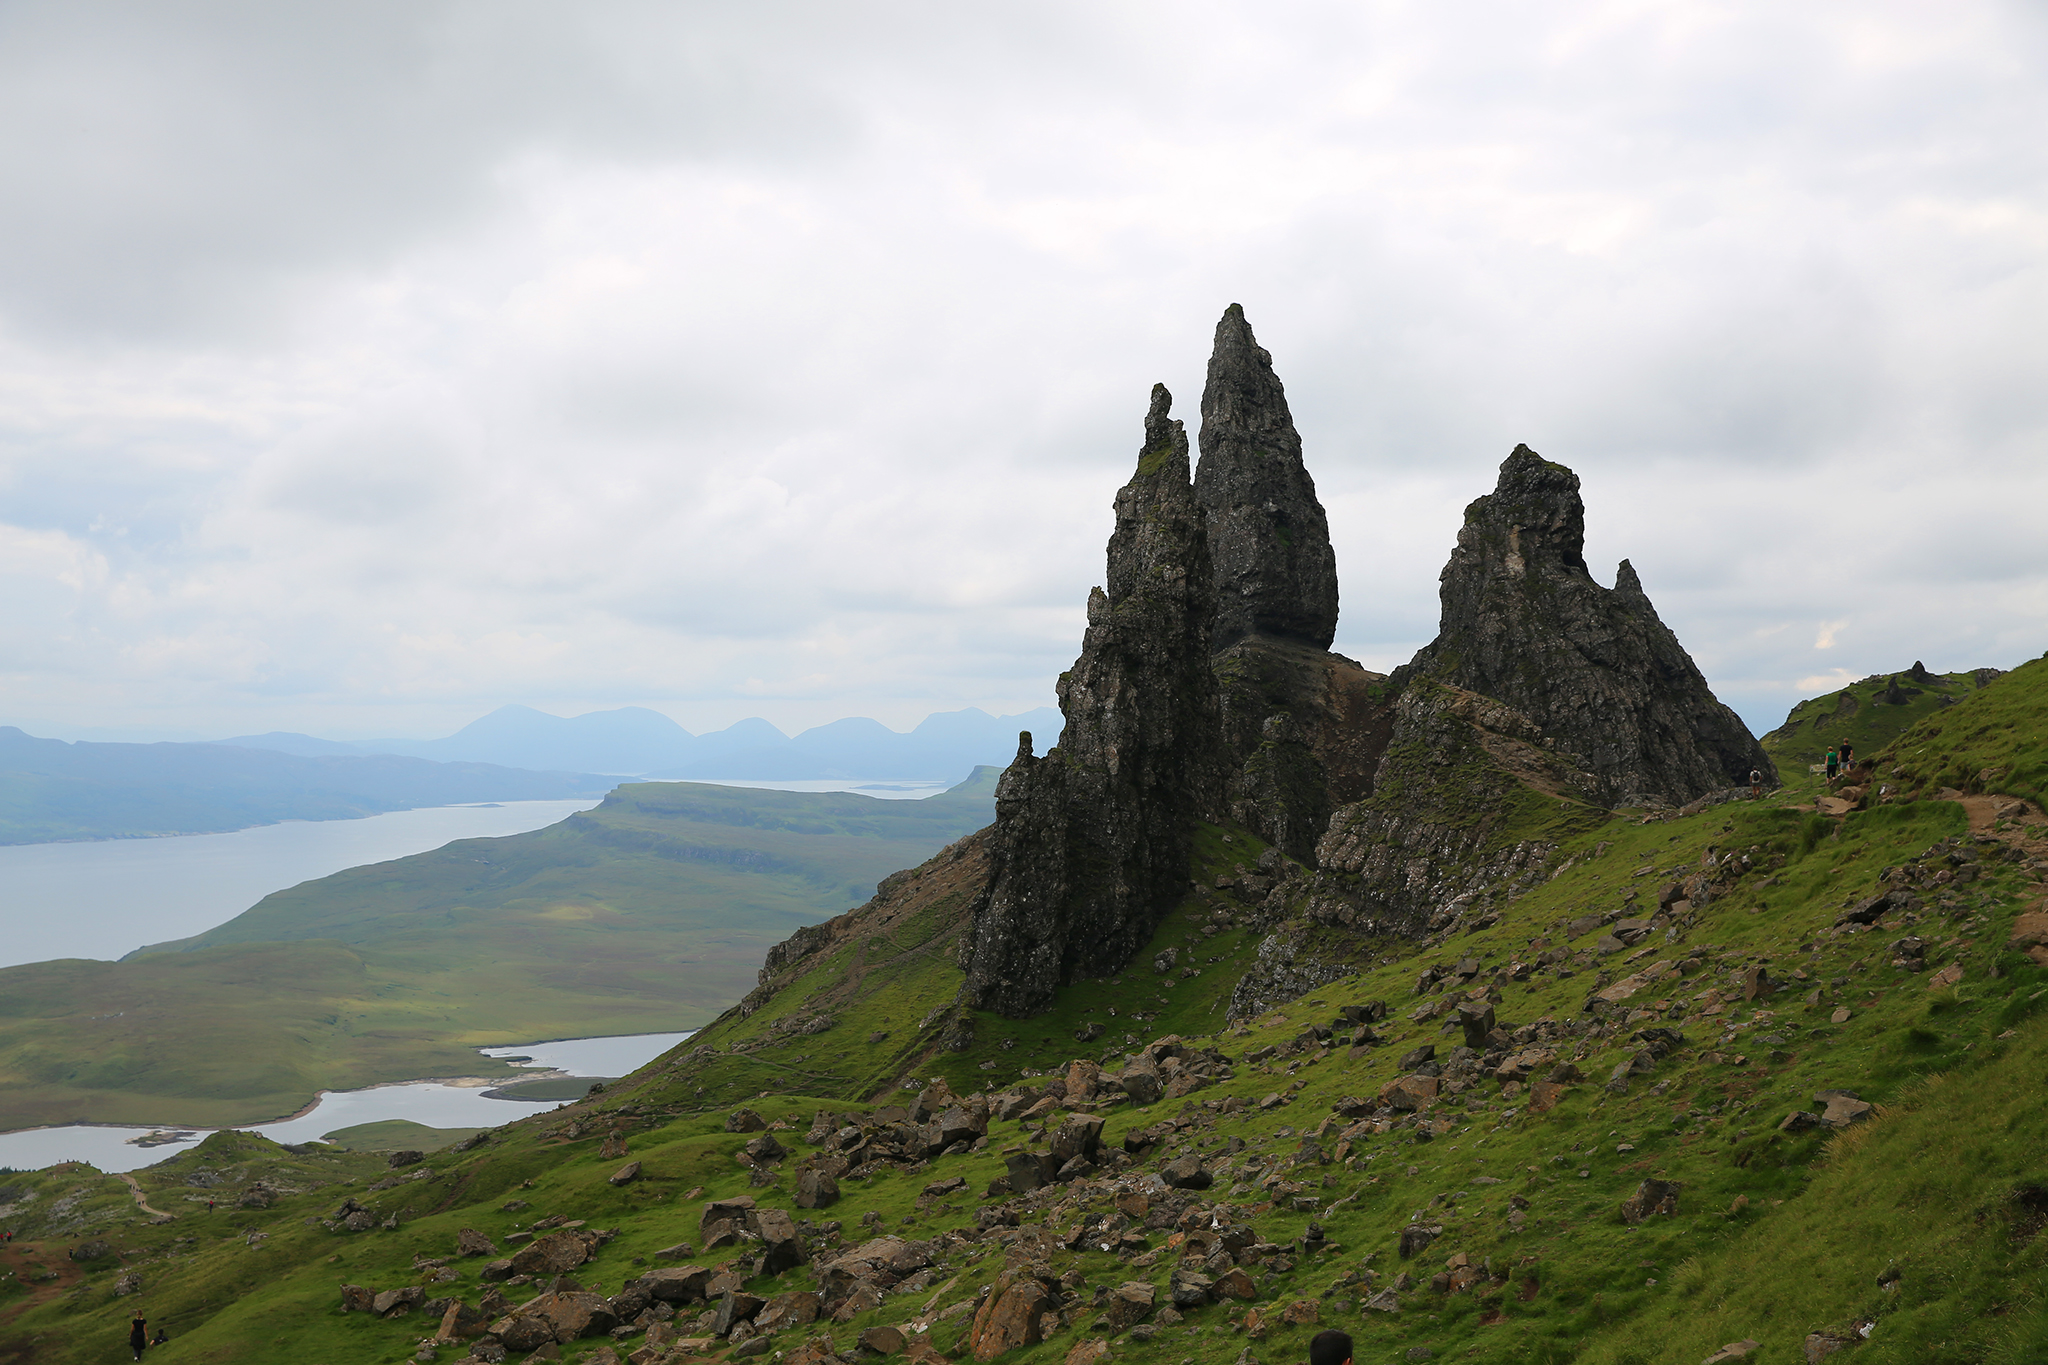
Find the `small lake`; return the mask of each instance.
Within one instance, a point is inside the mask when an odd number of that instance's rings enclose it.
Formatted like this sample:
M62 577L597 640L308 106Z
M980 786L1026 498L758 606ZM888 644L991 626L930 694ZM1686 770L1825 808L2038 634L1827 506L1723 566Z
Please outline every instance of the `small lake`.
M559 1103L493 1099L483 1093L490 1085L421 1081L346 1092L323 1092L315 1108L305 1116L253 1128L280 1143L310 1142L334 1131L366 1123L402 1118L435 1128L495 1127ZM108 1173L136 1170L176 1156L213 1130L177 1129L192 1134L189 1142L149 1147L134 1146L129 1140L152 1130L148 1127L76 1125L0 1134L0 1165L27 1171L66 1160L83 1160ZM684 1032L556 1041L478 1050L492 1057L523 1056L534 1058L521 1069L607 1077L625 1075L691 1036Z

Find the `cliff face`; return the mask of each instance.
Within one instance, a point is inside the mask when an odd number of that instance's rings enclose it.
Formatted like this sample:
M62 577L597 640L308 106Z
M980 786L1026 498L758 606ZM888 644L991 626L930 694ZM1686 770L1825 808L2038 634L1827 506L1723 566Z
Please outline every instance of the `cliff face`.
M1117 971L1147 942L1160 918L1185 892L1194 825L1221 813L1223 761L1216 683L1210 668L1210 636L1215 600L1203 510L1194 498L1184 427L1169 417L1170 394L1155 385L1138 469L1116 499L1117 524L1108 548L1107 589L1091 592L1082 653L1057 690L1066 725L1059 747L1034 759L1026 742L998 785L990 883L978 901L962 956L967 1003L1011 1016L1030 1014L1049 1003L1060 984Z
M1200 461L1194 492L1207 513L1217 595L1217 615L1211 644L1219 651L1254 633L1327 650L1334 637L1338 608L1338 587L1326 516L1302 460L1302 445L1269 353L1258 344L1240 306L1233 304L1218 323L1201 406Z
M1592 798L1605 805L1681 805L1712 790L1746 784L1753 768L1775 784L1775 768L1738 717L1716 699L1698 669L1650 603L1631 565L1623 561L1613 590L1595 583L1583 559L1584 513L1577 475L1519 445L1502 465L1496 491L1469 504L1456 547L1441 577L1441 634L1393 677L1396 686L1424 676L1503 701L1533 721L1553 748L1599 781Z

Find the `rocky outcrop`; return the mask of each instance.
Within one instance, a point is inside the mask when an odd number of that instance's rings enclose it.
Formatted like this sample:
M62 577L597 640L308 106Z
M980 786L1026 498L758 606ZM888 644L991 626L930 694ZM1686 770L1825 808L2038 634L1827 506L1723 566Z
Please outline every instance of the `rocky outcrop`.
M1442 574L1440 635L1393 677L1395 686L1426 677L1502 701L1540 726L1545 744L1597 779L1601 804L1678 806L1714 790L1746 784L1753 768L1775 785L1774 766L1737 716L1714 697L1703 676L1653 608L1629 562L1622 561L1613 590L1595 583L1583 558L1584 514L1577 475L1519 445L1502 465L1496 491L1469 504L1452 558Z
M1299 861L1309 862L1334 810L1371 794L1374 774L1392 731L1393 710L1377 686L1386 679L1340 654L1262 636L1250 636L1214 656L1229 773L1226 798L1229 816Z
M1217 613L1212 646L1220 650L1257 633L1326 650L1334 638L1338 609L1338 583L1326 516L1303 462L1301 442L1269 353L1258 344L1240 306L1233 303L1218 323L1201 405L1200 462L1195 481L1196 497L1206 511L1217 593Z
M1276 896L1282 913L1268 913L1269 931L1232 997L1231 1018L1246 1018L1368 965L1386 942L1423 938L1479 922L1546 877L1560 837L1610 818L1590 800L1601 784L1541 745L1541 731L1526 717L1491 699L1422 679L1411 681L1393 705L1392 737L1373 776L1373 796L1337 809L1315 851L1316 873L1287 881Z
M1196 496L1205 510L1216 589L1216 620L1212 631L1228 755L1230 816L1300 860L1309 859L1333 809L1369 794L1371 770L1387 737L1386 710L1371 692L1382 677L1329 650L1338 617L1338 587L1327 519L1302 458L1302 444L1269 353L1258 344L1240 306L1232 305L1217 325L1202 403L1201 458L1195 479Z
M1107 589L1091 592L1082 654L1057 687L1065 727L1060 745L1041 758L1031 757L1028 737L998 785L990 883L976 903L961 957L967 1003L1007 1015L1024 1016L1048 1005L1059 985L1118 971L1149 939L1159 919L1185 891L1194 823L1216 815L1221 805L1223 768L1218 699L1209 656L1214 594L1203 513L1193 494L1184 426L1169 416L1170 394L1155 385L1137 471L1116 498L1117 523L1108 548Z

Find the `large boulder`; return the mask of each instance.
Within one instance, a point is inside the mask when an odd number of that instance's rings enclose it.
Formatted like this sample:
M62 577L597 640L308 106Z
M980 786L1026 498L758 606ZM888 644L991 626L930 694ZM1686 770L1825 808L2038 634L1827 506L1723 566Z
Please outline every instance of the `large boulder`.
M580 1229L550 1231L511 1256L512 1273L539 1277L564 1274L586 1262L598 1247L599 1239L596 1234Z
M648 1291L653 1298L671 1304L680 1304L704 1302L707 1296L706 1287L713 1273L710 1268L696 1265L679 1267L663 1267L645 1272L636 1282Z
M1050 1306L1050 1297L1043 1283L1029 1272L1011 1271L1001 1276L977 1312L968 1336L968 1343L973 1359L978 1362L988 1362L1009 1351L1036 1344L1042 1339L1039 1320Z
M487 1316L478 1308L458 1301L449 1305L442 1315L441 1322L435 1338L438 1342L450 1343L482 1336L488 1329Z
M498 1250L495 1244L481 1232L470 1228L463 1228L458 1230L456 1237L456 1253L460 1256L495 1256Z
M1112 1328L1119 1331L1144 1320L1151 1315L1155 1305L1156 1289L1154 1285L1140 1281L1124 1282L1109 1293L1104 1312Z
M820 1209L828 1207L838 1200L840 1192L836 1179L826 1170L812 1165L798 1170L793 1201L797 1207L805 1209Z
M1167 1163L1161 1168L1160 1177L1170 1188L1200 1190L1210 1188L1214 1178L1202 1163L1198 1155L1189 1153Z
M747 1216L748 1228L762 1241L759 1274L775 1275L809 1260L809 1255L789 1213L778 1209L756 1209Z
M370 1312L379 1317L392 1317L401 1316L414 1310L425 1300L425 1290L419 1286L408 1286L377 1293L372 1299Z

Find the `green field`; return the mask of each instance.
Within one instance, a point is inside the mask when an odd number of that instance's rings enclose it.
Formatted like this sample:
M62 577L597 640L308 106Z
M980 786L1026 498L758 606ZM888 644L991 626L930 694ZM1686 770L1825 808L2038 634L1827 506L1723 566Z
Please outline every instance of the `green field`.
M500 839L463 840L426 854L353 869L274 894L213 932L140 950L119 963L66 959L0 970L0 1129L79 1121L213 1125L263 1122L300 1110L319 1091L434 1076L521 1077L519 1069L480 1057L471 1049L535 1039L686 1030L707 1022L751 988L765 951L797 929L867 898L881 878L989 821L994 771L986 768L954 790L919 802L644 782L620 787L600 806L545 829Z
M1828 749L1849 742L1859 757L1869 758L1913 726L1977 693L1992 670L1968 670L1947 674L1926 674L1917 681L1911 669L1901 673L1874 675L1844 688L1797 704L1782 725L1762 738L1763 747L1780 769L1780 778L1789 781L1809 765L1822 762Z

